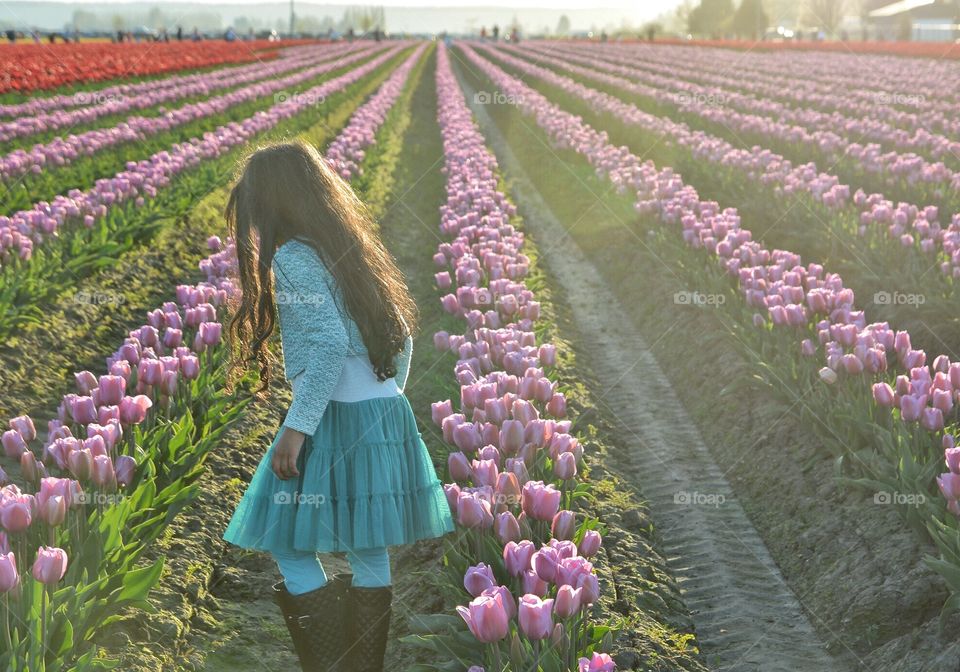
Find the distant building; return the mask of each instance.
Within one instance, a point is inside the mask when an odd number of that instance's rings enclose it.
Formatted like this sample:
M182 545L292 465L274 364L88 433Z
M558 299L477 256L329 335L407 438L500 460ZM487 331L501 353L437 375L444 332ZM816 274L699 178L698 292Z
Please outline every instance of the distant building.
M899 0L895 2L883 2L867 13L869 23L878 39L891 40L905 40L935 42L953 42L960 38L960 0Z

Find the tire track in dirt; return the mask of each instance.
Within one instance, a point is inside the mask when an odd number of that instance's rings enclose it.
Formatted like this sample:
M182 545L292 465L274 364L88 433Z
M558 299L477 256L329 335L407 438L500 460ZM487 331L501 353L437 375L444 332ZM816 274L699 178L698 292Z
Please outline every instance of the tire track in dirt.
M581 340L580 347L599 379L614 381L598 398L616 419L632 463L625 465L649 500L650 508L663 540L662 545L695 624L702 648L713 669L742 672L838 672L843 669L829 654L746 514L649 348L595 267L591 264L538 193L482 105L470 105L507 177L529 231L537 237L540 254L567 297ZM475 101L474 91L461 79L469 101Z

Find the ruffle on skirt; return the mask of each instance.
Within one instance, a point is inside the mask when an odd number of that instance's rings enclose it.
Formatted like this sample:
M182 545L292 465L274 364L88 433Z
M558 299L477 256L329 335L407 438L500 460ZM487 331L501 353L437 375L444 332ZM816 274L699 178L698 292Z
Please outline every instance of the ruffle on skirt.
M401 395L352 402L330 401L315 435L306 438L298 463L299 479L281 480L271 470L271 455L280 433L263 457L222 538L240 547L268 551L341 551L392 546L440 536L455 529L448 503L406 397Z

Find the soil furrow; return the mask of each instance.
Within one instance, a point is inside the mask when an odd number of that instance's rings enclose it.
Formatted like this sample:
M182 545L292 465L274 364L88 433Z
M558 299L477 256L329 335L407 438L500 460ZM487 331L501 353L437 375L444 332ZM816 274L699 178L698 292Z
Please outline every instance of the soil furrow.
M669 567L677 577L685 601L695 608L693 615L704 653L716 669L773 672L777 670L823 672L840 669L808 621L799 599L792 593L760 537L748 518L649 348L615 296L537 192L481 104L472 108L507 174L529 229L543 242L540 254L568 297L586 357L599 379L610 381L609 390L597 400L616 417L632 463L627 466L650 499L651 513L665 540Z

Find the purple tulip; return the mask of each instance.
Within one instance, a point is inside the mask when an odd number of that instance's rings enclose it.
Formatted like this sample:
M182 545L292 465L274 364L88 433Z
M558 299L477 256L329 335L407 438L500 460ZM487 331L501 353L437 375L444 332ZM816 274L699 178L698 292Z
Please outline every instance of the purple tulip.
M464 578L464 586L469 593L474 597L478 596L486 589L497 585L497 581L490 567L483 563L468 568Z

